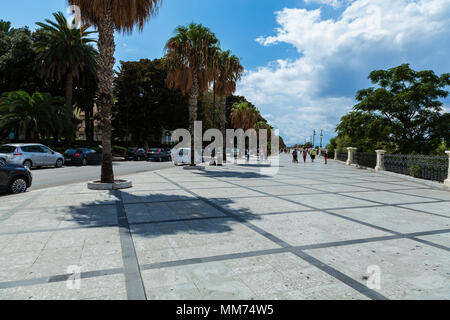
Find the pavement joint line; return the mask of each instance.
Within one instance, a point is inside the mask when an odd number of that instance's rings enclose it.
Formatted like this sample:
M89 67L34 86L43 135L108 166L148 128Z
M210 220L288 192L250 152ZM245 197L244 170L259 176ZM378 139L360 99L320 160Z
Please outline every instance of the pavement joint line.
M117 207L117 215L119 228L121 247L126 290L128 299L131 300L147 300L146 294L137 257L131 232L123 202L121 191L116 190L112 193L119 199L116 203Z
M149 270L154 269L167 268L197 264L231 260L275 254L286 253L291 252L286 248L279 248L267 249L244 252L198 258L194 258L154 263L140 265L140 270ZM363 243L367 243L385 241L400 239L409 239L415 237L440 234L450 233L450 229L437 230L409 233L401 235L396 235L375 237L341 241L313 244L307 245L293 246L294 249L303 250L311 250L329 248L340 246L353 245ZM58 282L62 282L68 280L71 274L62 274L37 278L21 280L17 280L4 282L0 282L0 290L10 288L28 286ZM125 273L123 268L113 268L107 269L81 272L80 279L85 279Z
M55 232L71 230L84 229L102 228L109 227L117 227L118 225L116 222L111 224L87 225L82 225L71 227L56 228L46 229L42 229L28 230L16 232L15 231L9 232L0 232L0 236L8 235L29 234L34 233L51 232ZM206 220L211 219L224 219L229 218L226 216L219 216L215 217L201 217L197 218L175 219L156 221L129 222L129 225L142 225L149 224L172 223L186 221ZM305 209L303 210L294 210L273 212L254 214L245 214L248 216L267 216L288 214L299 213L304 213L315 212L319 210L313 209ZM320 210L331 211L337 210L359 209L370 208L389 207L393 205L370 205L368 206L337 207L333 208L324 208ZM192 200L196 202L200 202L202 200ZM410 209L405 207L404 209Z
M401 208L406 209L410 209L407 207L399 207L402 205L408 205L406 204L388 204L374 200L364 199L345 194L348 193L361 193L365 192L382 191L396 193L418 198L430 199L434 201L427 201L424 203L431 203L450 202L450 200L444 200L440 199L414 195L396 192L395 190L372 189L372 190L357 191L355 192L351 191L341 192L323 191L324 194L329 194L340 195L351 198L356 200L360 200L377 204L382 205L387 205ZM411 209L411 211L414 211L445 218L450 218L449 216L438 214L417 209ZM304 188L310 189L316 191L321 191L320 189L304 186ZM294 186L298 185L283 182L284 184ZM418 202L416 203L409 203L412 204L421 204L425 202ZM290 195L283 195L283 197L292 196ZM347 186L351 186L351 184L347 184ZM314 195L313 193L309 195ZM251 190L255 191L254 189ZM300 195L302 194L297 194Z
M334 216L366 226L375 229L393 234L399 235L402 233L382 227L372 224L356 219L338 214L329 210L320 209L300 202L288 199L278 196L274 196L274 197L307 207L311 209L315 209L315 211L320 211L327 214ZM431 242L429 242L428 245L441 249L442 249L442 246ZM253 189L250 187L243 187L247 189L267 195L265 192ZM370 201L374 203L378 203L381 205L394 206L380 202ZM216 178L219 181L223 181L222 179ZM362 200L364 199L356 198L355 199ZM413 240L419 241L413 238L411 239ZM237 185L233 183L229 184ZM446 200L441 202L447 202Z
M32 196L28 199L20 202L20 204L16 206L11 209L7 209L7 213L0 215L0 223L2 223L10 218L16 213L21 210L26 208L28 206L35 200L46 193L48 191L44 190L46 191L36 192L38 193Z
M331 267L323 263L317 259L300 250L293 248L291 245L270 233L245 220L244 218L237 216L228 210L218 205L217 205L187 189L184 190L188 192L202 200L206 203L215 207L219 210L228 215L235 218L239 222L283 248L287 249L292 253L303 260L308 262L329 275L337 279L364 295L371 299L384 300L388 300L388 298L373 290L368 288L350 277ZM155 174L166 179L176 185L181 186L173 181L157 173Z
M384 203L379 201L367 199L363 199L349 195L348 195L344 192L343 192L324 191L324 192L324 193L329 194L342 195L342 196L351 198L357 200L361 200L378 204L386 204ZM323 190L318 189L313 187L304 186L304 188L305 188L316 191L323 191ZM379 189L377 190L375 189L366 191L363 192L383 191L385 190ZM292 186L296 186L295 184L284 182L284 184ZM422 198L426 199L426 197L416 196L412 195L408 195L412 197ZM443 200L439 199L439 201L445 201L447 200ZM347 184L347 186L352 186L348 184ZM350 192L353 193L358 193L356 192ZM437 199L433 199L431 200L435 200Z
M416 178L411 178L411 176L387 170L383 170L379 172L375 172L374 173L373 168L362 168L363 170L367 170L367 173L372 173L378 176L383 175L389 175L389 173L395 174L398 178L398 179L403 181L404 182L410 182L415 184L420 185L420 184L430 186L432 189L437 190L445 191L443 187L443 183L439 181L433 180L424 179ZM434 183L437 185L432 185L429 183ZM341 162L341 166L345 164ZM355 169L362 169L360 168L356 168L352 167ZM398 183L398 185L403 185L399 183ZM408 179L408 177L410 178L412 179ZM437 186L439 183L439 187ZM413 181L416 180L418 181Z

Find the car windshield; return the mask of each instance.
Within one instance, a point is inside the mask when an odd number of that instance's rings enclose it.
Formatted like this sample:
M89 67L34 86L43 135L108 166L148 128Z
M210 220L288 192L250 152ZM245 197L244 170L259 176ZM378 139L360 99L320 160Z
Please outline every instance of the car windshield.
M11 146L0 146L0 153L6 154L13 153L14 153L14 152L16 148L17 147Z

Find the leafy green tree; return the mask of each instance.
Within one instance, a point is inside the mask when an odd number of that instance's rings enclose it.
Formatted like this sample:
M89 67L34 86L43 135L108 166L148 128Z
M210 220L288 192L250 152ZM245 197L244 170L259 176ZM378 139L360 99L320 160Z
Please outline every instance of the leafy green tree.
M428 70L422 71L413 71L407 63L387 70L377 70L370 73L369 79L379 87L359 90L355 98L360 102L354 107L355 111L367 112L375 115L387 123L391 134L390 141L398 145L400 153L427 153L436 148L433 142L434 129L441 118L442 102L438 99L447 97L448 93L444 88L450 84L450 74L435 75L433 71Z
M115 137L122 140L129 133L131 137L131 143L135 145L144 146L148 146L149 143L160 145L162 129L171 130L182 127L186 127L188 120L187 97L183 96L180 91L170 89L166 86L167 68L164 59L157 59L153 60L143 59L139 61L125 62L121 62L120 72L118 72L115 82L115 96L117 100L113 109L115 116L113 123L115 129L114 133Z
M96 74L97 70L97 57L98 53L91 44L97 41L88 37L96 31L88 31L89 26L85 25L79 29L69 27L68 22L61 11L53 14L55 22L46 18L46 23L37 22L36 24L41 28L36 32L36 41L34 45L37 54L37 58L40 63L40 75L47 80L60 82L64 81L65 85L65 100L68 111L73 113L73 95L74 79L77 80L81 79L84 73Z
M168 67L168 72L167 83L169 88L180 89L183 94L189 94L189 128L191 135L191 149L194 150L194 123L197 119L198 100L200 93L206 91L210 82L214 80L214 60L217 54L219 41L211 30L200 24L192 23L187 26L180 26L176 28L174 36L167 41L165 48ZM195 166L194 152L191 152L191 166Z
M0 94L6 92L21 90L32 92L36 90L42 89L43 85L36 72L36 64L35 53L32 46L33 45L32 32L27 28L20 28L18 29L10 28L10 22L0 21Z
M391 143L391 130L390 123L383 117L375 113L357 111L353 111L342 117L340 122L336 128L339 137L346 137L345 139L341 139L337 142L343 143L345 140L346 145L338 145L340 152L347 147L357 146L359 152L375 152L375 149L382 148L389 152L396 152L396 145Z
M64 104L64 100L60 97L55 97L48 93L35 92L32 96L24 91L3 93L0 99L0 136L8 136L10 132L14 132L16 136L22 138L26 141L30 141L38 139L44 139L52 137L66 136L71 134L73 130L71 121Z

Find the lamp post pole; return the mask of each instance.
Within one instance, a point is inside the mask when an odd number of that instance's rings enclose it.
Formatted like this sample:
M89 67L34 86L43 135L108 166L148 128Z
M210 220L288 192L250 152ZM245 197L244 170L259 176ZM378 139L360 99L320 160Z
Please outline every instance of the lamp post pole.
M216 80L214 77L213 90L213 102L212 119L212 128L214 128L215 123L215 119L216 103Z
M314 149L315 143L315 139L316 131L314 128L313 133L312 145L314 146L312 146Z
M322 148L323 134L323 129L321 129L320 140L320 148Z

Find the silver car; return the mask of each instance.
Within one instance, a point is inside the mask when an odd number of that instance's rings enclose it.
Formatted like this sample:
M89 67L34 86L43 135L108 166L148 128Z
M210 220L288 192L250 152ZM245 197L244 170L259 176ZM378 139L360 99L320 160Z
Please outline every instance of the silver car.
M45 146L40 144L8 144L0 146L0 160L2 159L11 164L15 164L22 165L29 168L35 167L48 166L54 166L58 168L62 167L64 163L64 157L61 153L56 152Z

